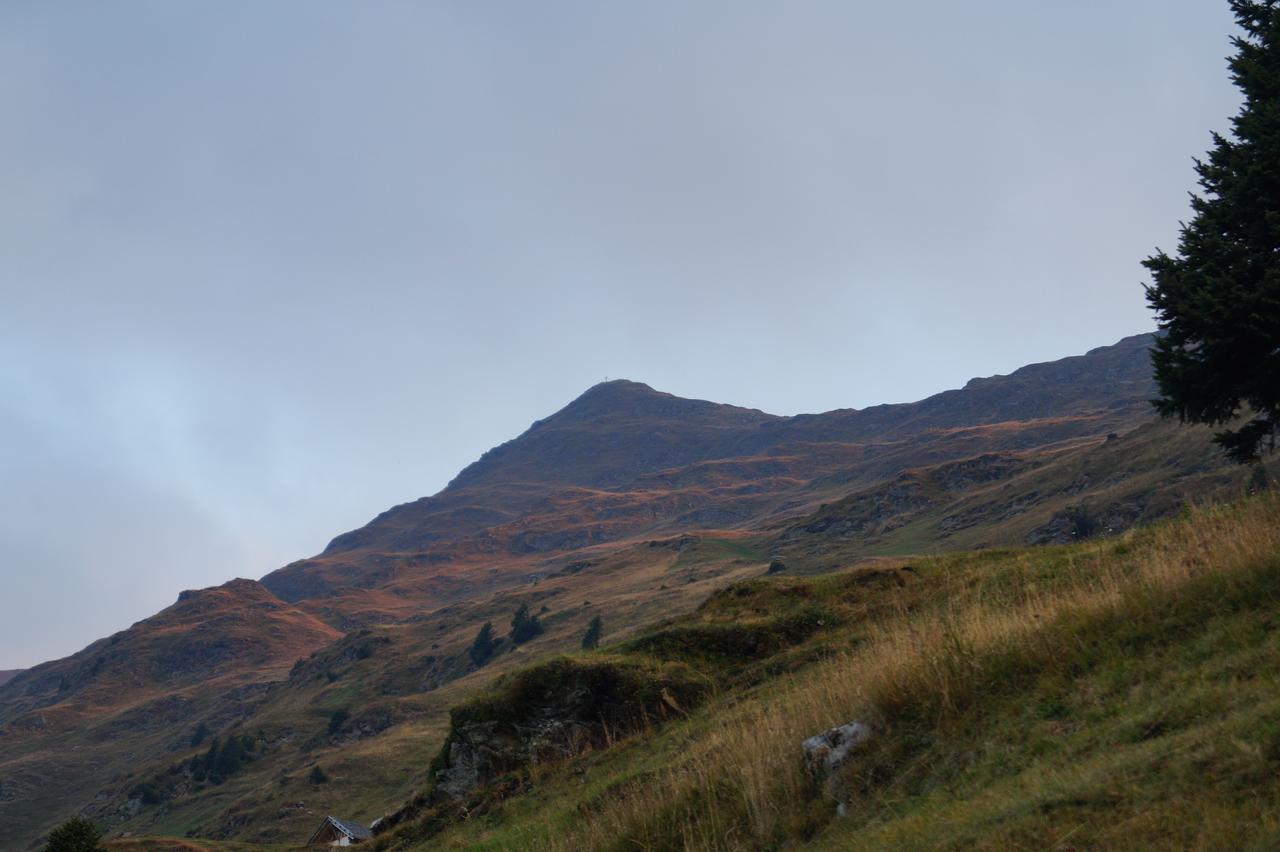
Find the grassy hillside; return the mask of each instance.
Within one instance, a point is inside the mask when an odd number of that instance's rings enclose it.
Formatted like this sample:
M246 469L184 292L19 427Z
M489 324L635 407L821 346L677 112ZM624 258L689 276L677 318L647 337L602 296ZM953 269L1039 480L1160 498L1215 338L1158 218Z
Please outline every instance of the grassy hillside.
M998 454L909 471L899 481L921 485L928 502L901 504L879 498L895 488L859 493L773 531L680 534L672 538L606 544L532 562L524 583L416 613L409 598L398 621L356 630L255 690L252 705L236 699L237 715L205 714L215 735L253 736L256 746L249 764L217 783L197 783L189 764L208 746L190 747L197 695L180 708L184 718L150 731L102 717L113 728L90 744L102 778L63 768L86 753L74 729L9 740L5 752L18 758L0 768L5 789L26 783L45 803L80 801L88 814L116 832L221 838L264 843L295 841L329 812L366 822L383 815L430 783L429 763L447 734L448 712L504 673L558 653L574 651L589 619L602 615L609 640L629 637L659 619L689 612L727 583L763 574L771 554L783 555L789 576L876 563L867 559L913 550L920 552L1019 543L1068 507L1082 505L1099 514L1119 503L1145 507L1141 520L1175 511L1188 495L1237 491L1241 472L1216 464L1198 433L1157 423L1132 433L1043 452ZM547 633L514 651L507 645L492 664L474 672L465 651L481 622L492 620L500 637L520 602L541 610ZM16 801L0 809L30 834L65 817L68 807L21 808ZM815 518L847 519L868 508L879 525L842 534L837 527L792 536ZM825 653L816 638L796 653ZM141 801L136 792L145 783L155 788L151 799ZM719 620L729 624L745 614L728 608ZM318 765L329 779L318 785L308 779ZM331 732L328 725L339 710L350 716Z
M428 801L378 844L379 848L754 849L805 843L828 848L1271 848L1280 834L1280 507L1280 499L1265 495L1098 542L1027 549L997 549L879 565L817 578L770 578L730 586L695 611L584 659L688 667L717 685L705 702L566 759L539 761L509 769L460 801ZM834 778L820 785L805 772L799 744L808 736L855 718L873 727L874 736Z
M722 584L764 572L766 559L743 541L687 538L584 551L559 560L557 569L510 591L497 591L473 601L432 610L404 622L357 631L299 661L263 693L247 715L213 727L212 736L250 736L256 744L248 762L222 779L198 781L190 770L190 760L204 754L209 745L189 746L190 725L160 759L139 761L108 779L106 794L90 805L87 814L117 834L185 836L264 843L301 843L327 813L367 823L394 809L426 783L428 765L447 733L449 711L501 675L548 656L576 650L591 617L602 615L607 637L623 637L669 614L690 611ZM544 623L546 633L518 648L503 640L493 661L478 670L467 659L467 650L480 624L491 620L499 637L506 636L513 612L526 602ZM141 801L135 792L142 783L155 788L151 801ZM51 797L69 788L56 779L46 786ZM313 784L310 773L319 766L328 780Z
M1021 542L1069 506L1106 507L1128 500L1156 517L1175 510L1189 493L1222 493L1238 488L1241 472L1206 462L1207 451L1199 433L1158 423L1129 435L1065 447L1055 452L985 456L908 472L904 480L923 483L930 501L900 517L893 501L876 504L890 509L881 527L841 536L835 528L789 538L806 521L793 521L783 532L687 534L665 539L601 545L539 562L524 584L350 634L316 654L258 696L250 714L215 726L214 733L254 736L257 746L250 764L218 784L197 784L185 766L205 748L186 747L190 725L168 735L164 757L131 763L99 788L108 794L90 804L90 814L118 832L201 836L259 842L288 842L306 834L328 812L367 822L388 812L431 782L427 766L447 734L448 712L504 673L555 654L574 651L590 617L602 615L610 639L626 638L661 618L689 612L727 583L763 574L771 553L783 555L789 575L867 563L868 555ZM542 614L547 634L514 651L507 645L492 664L475 672L466 660L466 649L481 622L492 620L501 637L516 606L526 602ZM815 517L849 517L849 507L866 505L860 494L818 512ZM135 742L104 739L97 748L110 755L139 754ZM808 658L824 652L822 641L845 642L828 630L796 651ZM160 801L135 803L139 783L152 783ZM718 618L722 626L747 617L731 607ZM55 798L70 792L65 784L39 783ZM743 668L739 664L702 660L701 667ZM313 785L308 777L318 765L329 778ZM332 732L328 725L339 710L350 716ZM977 518L971 526L948 526L954 517ZM39 812L16 813L19 822ZM56 753L76 757L69 746Z
M627 640L659 619L685 615L725 585L761 575L779 557L788 577L817 575L950 552L1071 541L1114 534L1176 514L1185 503L1240 493L1245 471L1223 464L1204 431L1152 420L1145 338L1134 338L1078 358L1030 367L913 404L786 418L674 397L624 382L600 387L488 455L444 495L397 507L315 557L275 573L266 585L244 581L183 596L173 607L64 660L37 666L0 688L0 816L16 846L38 848L42 832L77 811L116 835L173 835L259 843L294 842L328 812L368 823L431 784L431 759L448 734L449 713L508 672L576 649L590 619L602 616L608 641ZM730 656L693 662L723 692L736 692L743 677L763 684L793 643L804 661L843 645L832 619L798 642L792 625L755 624L741 637L735 624L748 616L729 607L716 623L650 641L644 654L661 657L693 641L724 647ZM517 649L508 642L490 664L476 671L466 649L485 620L502 636L520 604L541 616L547 632ZM238 750L214 767L209 743L192 744L201 729ZM600 732L577 730L594 747Z

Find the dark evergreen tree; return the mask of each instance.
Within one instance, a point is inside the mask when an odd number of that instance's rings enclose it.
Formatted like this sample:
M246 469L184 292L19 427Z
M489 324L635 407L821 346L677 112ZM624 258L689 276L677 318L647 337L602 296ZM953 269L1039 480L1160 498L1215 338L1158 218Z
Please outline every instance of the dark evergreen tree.
M537 615L531 614L529 606L522 603L511 620L511 638L514 644L522 644L532 639L543 632L543 627Z
M201 721L193 733L191 740L191 745L193 748L202 745L212 733L206 722Z
M469 655L473 663L478 667L485 665L493 656L495 649L495 643L493 635L493 628L491 622L486 622L479 631L469 650Z
M602 624L600 616L595 616L591 621L582 639L582 648L586 650L592 650L598 648L602 633Z
M193 778L197 781L212 780L217 784L222 779L217 774L217 764L221 745L218 738L214 737L204 755L194 757L191 762Z
M1280 420L1280 0L1229 0L1243 34L1232 39L1236 52L1229 62L1232 79L1243 95L1243 105L1232 121L1231 139L1215 133L1207 160L1195 162L1202 194L1192 196L1193 219L1182 226L1176 258L1159 251L1143 263L1153 276L1146 295L1162 331L1151 354L1161 397L1154 403L1161 414L1190 422L1221 426L1247 415L1244 426L1219 432L1214 438L1231 458L1242 463L1257 459L1263 450L1273 451Z
M102 834L93 822L81 817L75 817L62 824L51 832L48 838L45 852L105 852L105 848L101 842Z
M225 779L237 772L250 758L248 753L252 740L246 736L233 736L228 737L218 754L214 772L219 778Z

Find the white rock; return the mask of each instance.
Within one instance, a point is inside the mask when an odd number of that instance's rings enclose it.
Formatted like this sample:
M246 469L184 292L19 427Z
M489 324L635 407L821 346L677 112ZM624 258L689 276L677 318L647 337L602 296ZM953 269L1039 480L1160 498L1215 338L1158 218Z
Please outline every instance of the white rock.
M857 747L871 737L873 732L869 726L856 720L831 729L823 733L808 738L801 744L807 766L816 777L821 778L831 775L847 762Z

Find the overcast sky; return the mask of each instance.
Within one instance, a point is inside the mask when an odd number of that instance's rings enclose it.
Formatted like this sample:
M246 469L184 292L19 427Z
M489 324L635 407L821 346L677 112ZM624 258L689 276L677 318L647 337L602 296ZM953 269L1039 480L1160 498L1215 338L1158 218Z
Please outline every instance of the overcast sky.
M916 399L976 377L1080 352L1150 328L1139 261L1157 245L1172 249L1193 181L1192 163L1239 103L1225 70L1232 24L1224 0L824 2L192 2L4 2L0 12L0 669L65 655L172 602L179 590L268 573L392 505L437 491L464 465L609 375L643 381L663 390L787 414Z

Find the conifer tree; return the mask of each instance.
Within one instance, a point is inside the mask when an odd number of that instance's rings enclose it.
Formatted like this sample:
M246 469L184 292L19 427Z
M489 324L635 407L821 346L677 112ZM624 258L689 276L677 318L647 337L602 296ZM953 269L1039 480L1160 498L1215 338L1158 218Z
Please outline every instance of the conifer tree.
M212 732L207 723L201 721L193 733L190 743L193 748L202 745L208 738Z
M473 663L478 667L485 665L493 656L495 648L492 623L487 621L479 631L469 650L469 655Z
M602 633L602 622L600 616L595 616L591 621L582 639L582 648L585 650L592 650L598 648Z
M1273 451L1280 422L1280 0L1229 0L1242 34L1232 39L1236 52L1229 62L1232 79L1244 97L1240 111L1232 120L1231 137L1215 134L1207 160L1195 162L1202 194L1192 196L1193 219L1182 226L1176 258L1159 251L1143 262L1153 277L1146 294L1162 333L1151 352L1160 398L1154 402L1160 414L1187 422L1223 426L1247 415L1245 425L1217 433L1214 440L1237 462L1255 461L1262 451Z
M543 633L543 627L538 616L531 614L529 606L522 603L514 615L511 624L511 638L514 644L522 644Z

